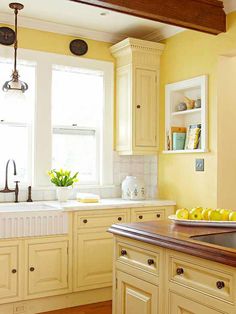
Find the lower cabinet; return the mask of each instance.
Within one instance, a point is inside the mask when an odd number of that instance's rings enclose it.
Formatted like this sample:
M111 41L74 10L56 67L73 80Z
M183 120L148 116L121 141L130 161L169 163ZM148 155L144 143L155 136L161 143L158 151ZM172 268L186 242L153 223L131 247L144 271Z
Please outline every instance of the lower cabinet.
M117 270L116 277L116 286L117 284L116 293L116 304L115 302L116 309L115 314L158 314L158 287L150 283L146 282L126 273Z
M20 299L21 295L21 290L19 286L21 280L22 264L20 258L20 250L21 246L20 241L8 241L1 245L0 250L0 303L12 302Z
M189 299L184 296L179 295L172 292L170 292L169 295L169 314L221 314L222 312L223 311L218 311L207 306L202 305L197 302L193 301Z
M68 240L55 239L53 240L30 240L26 242L27 248L26 252L27 258L26 268L27 286L27 295L31 296L42 295L52 295L64 293L68 290L69 286L68 279L69 264L68 253Z
M114 240L116 248L114 252L113 298L113 314L224 314L236 314L236 269L232 267L179 252L163 248L117 235ZM148 261L148 267L145 262Z
M92 288L110 286L112 281L112 266L113 240L112 235L108 233L104 230L99 232L90 232L77 235L76 258L76 268L75 279L76 279L74 288L78 291L92 289Z

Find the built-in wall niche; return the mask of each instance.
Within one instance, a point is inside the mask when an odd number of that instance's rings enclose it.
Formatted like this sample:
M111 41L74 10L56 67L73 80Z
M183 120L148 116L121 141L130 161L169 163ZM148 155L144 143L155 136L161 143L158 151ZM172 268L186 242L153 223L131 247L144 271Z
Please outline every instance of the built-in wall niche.
M207 111L208 103L208 77L204 75L198 77L166 85L165 94L165 129L166 133L165 140L165 148L164 153L183 153L204 152L208 152L208 125L207 121L208 109ZM186 145L190 142L189 133L194 134L194 132L189 132L189 128L195 129L195 127L201 130L194 129L200 132L198 143L195 148L191 147L193 145ZM182 133L186 132L185 136L176 137L178 134L173 135L173 133L178 133L178 132ZM177 150L178 145L175 145L177 140L181 141L179 146L184 146Z

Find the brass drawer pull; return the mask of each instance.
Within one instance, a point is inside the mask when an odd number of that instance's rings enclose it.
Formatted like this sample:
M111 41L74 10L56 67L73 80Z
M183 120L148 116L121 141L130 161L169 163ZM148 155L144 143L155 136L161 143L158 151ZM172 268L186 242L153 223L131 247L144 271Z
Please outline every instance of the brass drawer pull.
M181 275L184 274L184 269L182 268L177 268L176 271L177 275Z
M139 217L140 220L144 218L143 217L141 214Z
M83 222L85 224L89 221L86 219L84 219Z
M127 255L127 251L123 249L121 251L121 255L124 256L126 256Z
M14 274L18 271L16 269L12 269L12 273Z
M118 221L122 221L122 217L118 217Z
M161 217L161 214L157 214L156 217L159 218Z
M32 272L36 269L34 267L30 267L29 271L30 270Z
M223 289L225 287L225 283L222 281L218 281L217 280L216 285L218 289Z
M149 266L154 265L154 263L155 263L153 259L148 259L148 261L147 262Z

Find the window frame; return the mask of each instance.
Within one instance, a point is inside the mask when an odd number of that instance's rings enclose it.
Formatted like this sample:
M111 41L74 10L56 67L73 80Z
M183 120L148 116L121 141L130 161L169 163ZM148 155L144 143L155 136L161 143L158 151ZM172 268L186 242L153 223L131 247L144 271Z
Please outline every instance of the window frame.
M77 57L46 52L36 51L20 48L18 54L18 59L29 61L36 63L36 81L35 88L36 92L33 127L32 164L29 169L29 174L32 173L32 183L34 187L48 187L50 183L46 171L52 168L52 139L53 129L51 115L51 99L52 73L53 65L75 67L99 71L103 72L104 82L104 97L103 120L101 143L101 147L100 155L102 151L100 166L101 172L99 186L108 186L113 185L113 158L114 108L114 66L113 62ZM12 47L5 47L0 47L1 58L12 58ZM86 183L85 187L90 187Z

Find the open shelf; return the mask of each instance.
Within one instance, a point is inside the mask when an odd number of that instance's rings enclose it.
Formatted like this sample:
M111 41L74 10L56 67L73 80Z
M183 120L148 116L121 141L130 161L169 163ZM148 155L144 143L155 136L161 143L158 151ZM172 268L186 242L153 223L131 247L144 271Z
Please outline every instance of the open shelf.
M170 113L173 115L171 116L176 116L183 115L192 114L196 113L201 112L202 109L200 108L195 108L197 109L192 109L181 111L174 112Z
M166 85L165 96L165 130L166 134L165 145L165 149L163 153L169 154L190 153L203 153L208 151L208 77L205 75ZM192 131L195 128L201 129L199 143L197 149L172 150L173 144L173 133L186 133L191 126ZM200 106L202 107L178 111L178 104L185 102L189 106L186 98L194 101L199 100L201 101ZM181 145L180 147L185 147L183 138ZM192 141L188 148L194 147Z
M161 152L164 154L179 154L194 153L204 153L208 152L207 150L199 149L196 149L192 150L166 150Z

